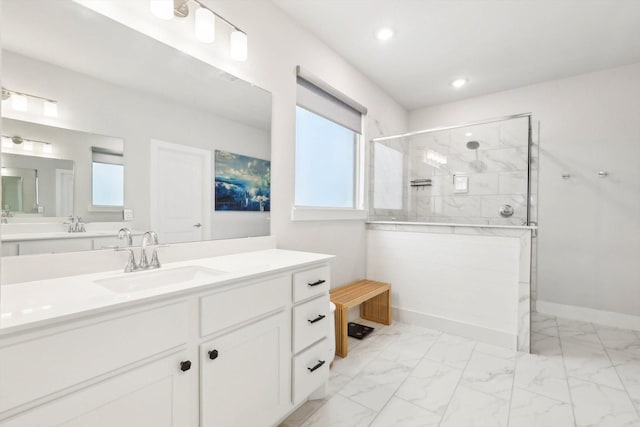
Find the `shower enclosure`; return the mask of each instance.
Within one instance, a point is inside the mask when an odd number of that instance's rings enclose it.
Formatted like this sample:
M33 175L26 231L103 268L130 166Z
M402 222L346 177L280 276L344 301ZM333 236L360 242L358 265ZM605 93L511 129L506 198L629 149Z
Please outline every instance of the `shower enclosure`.
M455 126L417 131L401 135L372 139L370 170L369 221L403 221L410 222L515 226L530 225L536 222L537 176L537 145L533 145L531 114L520 114Z

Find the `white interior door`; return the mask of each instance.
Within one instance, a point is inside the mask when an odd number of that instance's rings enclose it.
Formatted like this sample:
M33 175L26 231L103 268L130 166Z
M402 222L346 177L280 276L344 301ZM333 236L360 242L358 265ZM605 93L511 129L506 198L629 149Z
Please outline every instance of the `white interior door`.
M56 169L56 217L67 217L73 215L74 174L71 170Z
M211 162L211 151L155 140L151 140L150 166L151 172L151 189L150 193L151 209L151 228L158 233L161 243L169 243L204 240L209 239L211 234L211 199L212 187Z

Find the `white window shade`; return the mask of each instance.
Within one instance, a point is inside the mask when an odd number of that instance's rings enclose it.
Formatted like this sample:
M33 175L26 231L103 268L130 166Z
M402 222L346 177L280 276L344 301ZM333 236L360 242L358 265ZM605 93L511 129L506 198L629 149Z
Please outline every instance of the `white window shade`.
M359 134L362 134L362 115L366 114L367 109L318 78L298 66L297 69L297 105L353 131Z
M113 151L99 147L92 147L92 161L98 163L112 164L119 165L123 165L123 154L118 152Z

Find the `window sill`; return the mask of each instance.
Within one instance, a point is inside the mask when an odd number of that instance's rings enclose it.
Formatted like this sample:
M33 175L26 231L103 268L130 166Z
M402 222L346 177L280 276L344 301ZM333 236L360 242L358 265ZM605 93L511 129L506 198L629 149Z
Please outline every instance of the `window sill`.
M124 208L125 207L119 206L107 206L89 205L87 209L88 212L122 212Z
M367 218L367 211L363 209L345 208L329 208L317 207L295 206L292 208L291 219L293 221L326 221L349 220L354 220L365 221Z

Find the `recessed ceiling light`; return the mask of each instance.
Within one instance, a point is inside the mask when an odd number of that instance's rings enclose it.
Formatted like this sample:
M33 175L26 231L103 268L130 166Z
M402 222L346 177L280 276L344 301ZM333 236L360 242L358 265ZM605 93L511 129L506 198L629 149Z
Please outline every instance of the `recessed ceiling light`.
M379 40L384 41L391 39L394 35L394 30L388 27L384 27L384 28L379 29L376 34L376 36Z
M464 134L466 135L464 136L468 137L472 136L472 133L470 132L468 132Z
M463 78L459 78L451 82L451 85L455 88L460 88L466 84L467 82L467 80Z

